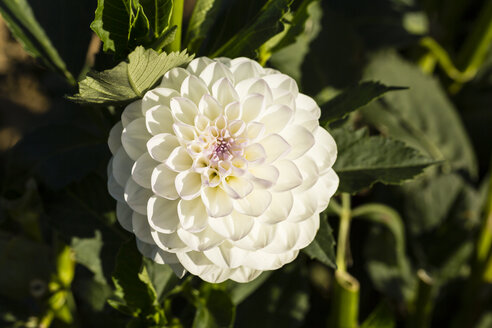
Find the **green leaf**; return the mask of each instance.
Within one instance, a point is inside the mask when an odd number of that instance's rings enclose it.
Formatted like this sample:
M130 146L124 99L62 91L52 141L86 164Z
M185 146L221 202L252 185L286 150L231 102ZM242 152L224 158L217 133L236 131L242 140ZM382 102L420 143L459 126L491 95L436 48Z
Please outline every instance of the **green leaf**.
M45 64L52 69L61 73L70 83L75 84L75 80L70 72L68 71L65 63L53 45L43 29L36 19L31 8L26 0L20 0L14 1L2 0L0 3L0 12L7 25L16 39L20 42L25 50L32 56L36 58L42 59Z
M306 270L307 266L298 260L291 263L272 273L263 285L241 303L237 310L237 316L235 326L239 328L246 327L264 328L271 327L300 327L303 323L310 306L309 297L309 281Z
M405 61L395 53L389 52L380 54L373 58L366 72L365 77L372 80L379 80L388 85L409 85L410 91L389 93L382 102L373 102L362 110L363 117L386 135L404 142L437 160L446 160L453 169L465 169L474 177L477 173L477 166L474 151L456 110L442 89L439 82L433 78L423 74L419 68Z
M210 328L229 327L233 327L235 317L236 309L234 304L225 290L217 288L210 284L205 284L201 291L197 309L193 323L193 328Z
M336 257L334 249L335 243L334 238L332 234L332 229L329 224L327 220L327 216L322 213L320 220L320 227L313 242L310 245L303 249L303 252L307 254L310 258L315 259L332 268L336 269L336 263L335 265Z
M169 265L163 264L159 264L151 260L144 258L144 264L146 268L153 287L155 288L156 294L158 300L178 284L180 280L173 271Z
M157 38L161 37L162 35L169 26L172 12L173 4L173 0L139 0L139 1L145 12L149 20L150 26L152 30L154 37Z
M386 184L400 184L409 179L423 172L426 167L437 163L438 162L423 155L418 151L405 145L403 142L386 138L379 136L367 136L366 129L361 129L354 132L341 128L332 131L332 135L336 141L338 149L338 155L337 160L334 165L334 169L339 176L340 180L339 191L354 193L364 188L371 187L374 183L379 182Z
M116 261L116 265L113 274L113 279L116 289L115 295L123 300L125 305L132 309L133 313L140 313L141 310L145 313L150 312L156 301L156 293L151 283L145 268L142 271L142 256L136 247L134 237L123 244L118 254Z
M239 305L243 301L250 295L263 285L263 284L269 277L272 273L272 271L265 271L257 278L250 282L246 283L238 283L231 280L227 281L226 286L232 300L234 304Z
M281 20L288 11L290 5L293 0L268 0L257 15L252 19L252 23L244 27L210 56L213 57L224 56L233 58L241 56L256 57L255 51L262 45L272 37L283 31L283 25Z
M330 122L341 119L351 112L363 107L372 101L382 96L389 91L405 90L407 88L401 87L395 87L387 86L378 82L368 81L349 88L343 91L320 107L322 111L320 121L323 122Z
M72 239L71 246L75 253L75 258L76 262L83 265L91 271L94 275L94 280L101 284L105 284L106 280L104 277L100 255L103 244L101 232L98 230L96 230L93 238L83 238L75 237Z
M395 319L393 314L388 306L384 301L378 305L360 327L361 328L393 328L395 325Z
M184 45L191 53L197 53L200 49L201 44L207 37L219 12L220 7L223 0L197 0L190 19L185 38Z
M166 72L175 67L184 65L191 61L193 57L187 54L185 50L180 53L174 52L169 54L163 53L159 54L150 48L146 50L140 46L135 49L128 57L128 62L122 62L113 68L102 72L92 72L88 73L85 79L79 83L79 93L68 98L74 101L83 104L99 104L103 105L114 104L123 104L142 97L144 93L155 85L158 81Z

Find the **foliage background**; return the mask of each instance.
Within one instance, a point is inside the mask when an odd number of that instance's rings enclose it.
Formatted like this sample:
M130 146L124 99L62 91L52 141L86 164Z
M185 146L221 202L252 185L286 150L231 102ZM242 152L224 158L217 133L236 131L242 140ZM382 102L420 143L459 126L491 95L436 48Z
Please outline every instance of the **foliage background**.
M490 52L492 29L492 4L486 0L375 0L273 1L226 0L197 2L216 5L195 35L185 35L193 11L192 1L185 2L183 41L196 56L250 56L296 78L302 91L316 98L323 110L322 123L335 134L341 154L335 167L341 178L341 191L358 192L350 198L352 222L347 260L349 273L360 282L359 307L354 316L366 327L491 327L492 321L490 227L490 170L492 131L492 56ZM76 80L80 82L91 67L98 71L113 67L139 45L161 50L172 37L172 22L162 22L162 33L151 30L145 35L137 24L128 37L113 47L114 54L103 53L100 49L112 50L106 41L103 46L90 29L98 2L90 0L15 1L1 0L0 9L13 34L3 24L0 33L0 327L145 327L154 326L321 327L335 320L341 299L334 291L335 240L339 237L341 211L335 204L347 205L340 195L322 217L323 223L314 245L296 261L275 272L267 272L250 284L226 283L212 286L190 276L179 281L168 268L143 260L135 250L130 235L115 222L114 203L106 189L106 165L110 156L106 143L109 128L120 119L121 107L82 106L64 98L77 92ZM405 157L379 151L385 141L397 150L396 139L419 152ZM396 183L413 176L433 161L437 161L415 180L397 187L372 182ZM357 84L361 81L379 81L383 84ZM164 9L168 1L158 1ZM145 8L152 2L140 1ZM410 87L399 91L391 87Z

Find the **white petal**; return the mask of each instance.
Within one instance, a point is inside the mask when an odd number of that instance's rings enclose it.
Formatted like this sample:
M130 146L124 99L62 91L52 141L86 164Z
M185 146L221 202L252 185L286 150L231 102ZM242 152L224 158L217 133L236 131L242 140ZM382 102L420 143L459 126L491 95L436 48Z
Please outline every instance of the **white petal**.
M172 129L173 119L170 108L162 105L158 105L153 107L146 112L146 126L148 131L153 135L157 135L163 133L173 133L173 127Z
M161 106L170 107L170 100L174 97L178 97L181 95L178 93L179 89L175 90L176 89L168 88L158 87L147 92L144 96L142 100L142 112L144 115L152 108L156 106Z
M252 252L247 255L249 255L244 261L244 265L250 268L258 270L274 270L278 269L284 265L291 262L296 258L298 254L298 250L293 250L283 253L279 254L275 254L267 253L261 250L260 251Z
M209 218L207 214L206 209L202 202L201 198L196 198L192 200L186 200L182 199L180 200L177 208L180 222L183 229L192 232L199 232L203 230L207 226L208 218Z
M185 171L191 168L193 164L193 160L187 151L184 147L181 146L174 149L169 156L165 162L169 168L177 172Z
M201 197L204 204L207 209L208 215L212 217L222 217L228 215L232 212L233 208L232 201L226 192L217 186L218 187L206 187L202 188L201 193Z
M212 87L212 94L215 99L224 107L231 103L239 100L239 97L230 80L226 78L222 78L215 82Z
M130 123L135 120L143 117L142 108L142 100L138 100L136 101L131 103L126 107L122 113L121 119L123 126L124 127L125 127Z
M125 186L124 193L124 199L130 208L137 212L141 214L146 214L147 207L147 203L148 199L152 196L152 192L148 189L142 187L138 184L131 178L129 178Z
M202 80L196 76L192 75L186 77L183 82L181 86L181 94L182 96L191 100L198 105L199 102L203 95L208 94L208 88Z
M233 76L229 69L223 64L219 62L213 62L205 67L205 68L199 75L202 80L210 87L218 80L225 77L232 81L234 80Z
M199 276L203 280L212 283L218 283L222 282L226 280L231 276L232 270L218 267L211 262L204 256L202 252L195 252L191 252L183 253L177 253L178 258L187 271L188 270L191 274Z
M259 216L264 213L270 204L272 199L271 193L265 190L259 189L254 189L249 195L244 198L235 200L234 203L234 209L240 213L251 216L255 217Z
M248 255L248 251L233 246L230 242L227 241L216 247L204 251L204 255L213 263L218 266L224 268L235 268L239 267L242 263L244 258Z
M132 218L133 212L129 206L126 203L118 201L117 203L116 210L116 216L118 221L122 227L126 230L131 232L133 231L132 224Z
M308 191L294 193L294 203L291 211L287 220L289 222L300 222L306 220L317 212L318 212L319 199L324 198L323 191L317 189L314 193L312 189Z
M279 176L279 170L275 167L271 165L263 165L259 166L250 167L249 172L251 175L252 180L255 184L256 187L261 188L267 189L271 187L276 183Z
M151 234L154 241L162 250L173 253L185 252L191 249L182 241L177 232L170 233L168 234L159 232L151 228Z
M332 167L336 159L337 155L337 147L333 138L327 131L320 127L318 127L313 134L316 140L315 144L312 148L307 154L312 157L318 166L321 174L322 174Z
M259 77L263 70L263 68L256 62L247 58L241 57L240 58L236 58L231 61L231 67L230 69L234 76L236 83L245 79Z
M258 94L252 94L248 95L242 100L240 105L241 107L240 111L242 116L241 119L247 123L256 119L260 113L264 110L265 106L264 97Z
M254 122L249 122L247 125L246 132L246 136L250 141L251 142L258 140L257 139L262 137L265 131L265 127L262 123L256 122L252 121Z
M264 224L257 222L256 221L251 231L243 238L234 242L234 245L247 250L254 251L264 248L268 245L274 240L276 232L276 225ZM246 266L252 267L250 264Z
M161 164L156 167L152 173L151 180L152 191L156 194L167 199L173 200L179 197L175 187L175 180L177 173L168 168L165 164Z
M262 145L258 143L255 143L250 145L244 149L244 157L248 162L253 163L260 164L264 162L266 157L266 153L265 150Z
M194 140L195 138L195 130L193 126L188 125L180 123L176 123L174 124L173 125L173 129L175 133L175 134L182 143L187 143Z
M328 205L330 199L336 191L338 187L339 183L339 179L333 169L329 169L327 172L320 176L317 182L309 191L309 193L318 195L317 199L318 201L318 211L324 210Z
M123 147L131 159L136 160L146 151L146 144L152 135L147 131L145 123L145 118L140 118L133 121L129 124L123 129L121 139Z
M131 171L133 179L140 185L145 188L151 189L151 177L153 170L159 163L153 159L148 153L144 153L134 164Z
M180 91L180 88L183 81L186 77L190 75L190 72L182 68L176 67L166 72L162 79L160 86L166 88L174 89L175 90Z
M273 95L271 90L267 82L261 78L260 78L249 87L248 92L250 94L260 94L264 97L265 101L265 105L267 106L271 104L273 100Z
M175 97L171 99L170 104L171 112L174 118L180 122L189 125L194 125L195 118L198 113L198 109L196 105L190 100L186 98L180 97Z
M237 120L241 118L241 106L239 101L234 102L230 103L225 107L224 112L224 114L228 120Z
M314 100L310 97L303 94L298 94L297 98L296 99L296 112L302 111L310 113L312 118L316 120L318 120L319 119L321 115L321 111L319 107Z
M278 134L271 134L266 137L259 142L265 149L266 157L266 163L271 163L276 161L277 159L282 158L287 155L291 151L291 147L287 141Z
M270 224L275 224L279 222L283 221L287 219L291 211L294 202L294 198L292 192L288 191L284 192L276 192L272 193L272 200L271 204L268 208L262 215L258 217L258 222Z
M253 184L247 179L242 177L236 176L227 176L222 183L224 189L230 197L236 199L240 199L245 197L253 191Z
M176 189L179 195L182 199L189 200L199 197L202 187L201 174L188 170L180 173L176 176L175 183Z
M232 211L231 215L220 218L212 218L208 220L209 227L219 234L225 238L229 240L235 241L239 240L243 238L252 230L254 223L255 218L241 214L235 211Z
M271 88L277 88L282 89L291 94L295 97L297 97L299 91L298 88L297 84L294 79L293 79L287 75L283 74L279 73L281 74L274 74L266 75L262 77L268 84Z
M193 60L188 64L187 69L187 70L191 72L195 75L200 75L200 74L208 65L213 63L214 62L212 59L205 57L198 57Z
M315 140L313 135L305 128L301 126L296 125L292 125L285 128L280 135L285 138L292 148L290 152L287 156L288 159L295 159L299 157L308 151L315 144Z
M296 228L300 230L300 235L294 248L297 249L301 249L308 246L314 239L319 228L320 222L319 214L317 213L310 218L299 223L298 227Z
M111 196L118 201L124 202L124 190L123 186L118 183L115 179L112 172L113 159L112 157L108 163L107 170L108 182L107 184L108 190Z
M198 106L199 110L199 113L205 116L209 119L211 120L215 120L219 115L221 115L223 110L221 105L218 103L216 99L211 96L206 94L201 99Z
M148 224L154 229L159 232L166 233L171 233L176 231L178 227L179 223L179 219L177 211L178 200L170 200L156 196L151 196L147 204L147 208Z
M267 108L266 113L262 115L259 121L265 125L265 129L268 134L276 133L281 131L290 122L293 115L293 111L288 107L284 105L280 105L276 104Z
M275 162L275 166L279 171L279 177L273 189L273 190L278 191L283 191L290 190L302 184L302 176L298 168L292 161L286 160L280 160Z
M144 242L149 244L153 244L154 242L153 237L152 239L150 227L147 220L147 216L134 212L132 218L132 227L133 231L137 238Z
M124 186L129 178L131 173L132 168L134 161L130 158L122 147L116 152L113 158L112 173L115 179L120 185Z
M159 162L165 162L169 157L173 150L177 148L180 145L177 137L171 134L166 133L162 133L154 136L147 141L147 148L148 152L153 159Z
M302 168L301 175L302 173L302 183L297 190L300 191L308 189L312 187L318 180L319 176L319 172L318 167L314 160L310 156L304 155L294 161L295 165L299 168Z
M202 231L194 233L192 233L183 229L178 229L178 234L180 238L191 250L198 251L204 251L211 248L215 247L220 244L224 241L223 237L216 233L211 228L207 228Z
M230 275L229 279L241 283L246 283L252 281L258 277L263 271L259 270L255 270L247 267L242 266L232 270L234 272Z
M111 152L114 155L122 145L121 142L121 136L123 129L123 127L121 121L117 122L110 131L108 139L108 145Z

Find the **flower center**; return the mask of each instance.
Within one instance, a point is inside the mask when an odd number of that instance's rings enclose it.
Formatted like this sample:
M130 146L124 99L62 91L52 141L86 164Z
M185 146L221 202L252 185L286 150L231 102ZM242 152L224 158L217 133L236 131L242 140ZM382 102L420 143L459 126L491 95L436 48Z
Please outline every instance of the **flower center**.
M221 160L231 160L233 156L232 152L231 154L231 149L235 141L231 138L223 137L218 137L216 140L210 159L215 162Z

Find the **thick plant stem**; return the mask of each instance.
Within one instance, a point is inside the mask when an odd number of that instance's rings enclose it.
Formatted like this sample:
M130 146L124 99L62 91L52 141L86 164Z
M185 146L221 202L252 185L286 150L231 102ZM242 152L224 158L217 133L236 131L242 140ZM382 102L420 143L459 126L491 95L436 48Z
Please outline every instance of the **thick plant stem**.
M434 284L432 278L422 269L417 271L418 283L415 300L413 304L412 311L409 322L408 328L425 328L430 327L431 321L431 317L433 305L434 291Z
M182 26L183 14L184 0L174 0L173 3L172 16L171 14L170 26L177 26L177 28L173 42L166 47L166 51L169 52L181 51Z
M358 327L359 292L360 288L359 282L347 272L338 270L335 273L333 289L333 302L331 307L331 311L328 324L328 327L347 328L354 328Z
M336 262L338 271L346 272L346 255L348 243L348 237L350 229L351 212L350 197L349 193L343 193L341 197L342 197L342 206L340 218L340 224L338 238L337 251Z

